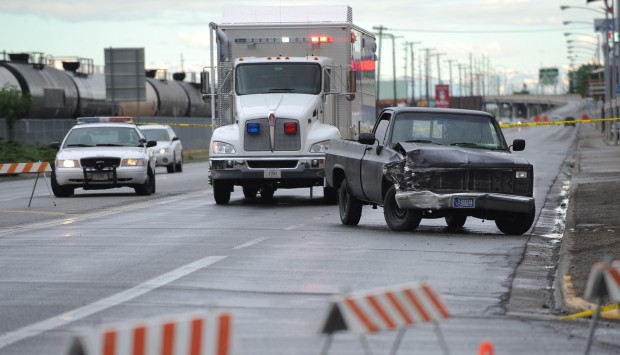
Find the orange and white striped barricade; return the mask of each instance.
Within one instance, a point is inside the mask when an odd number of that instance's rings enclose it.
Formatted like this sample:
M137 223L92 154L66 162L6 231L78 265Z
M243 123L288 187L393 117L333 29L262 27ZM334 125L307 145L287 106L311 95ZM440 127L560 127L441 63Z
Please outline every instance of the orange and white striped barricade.
M0 164L0 175L8 175L30 173L37 173L37 175L30 198L28 205L30 208L31 203L38 180L40 174L42 173L45 180L48 191L55 207L56 205L52 192L47 181L46 172L52 172L49 162L28 162L26 163L6 163Z
M610 302L620 302L620 260L613 261L611 258L603 262L598 262L593 265L586 285L586 289L584 293L584 297L589 300L596 302L596 307L593 314L586 346L584 354L588 354L593 340L594 334L600 314L603 299L608 295Z
M433 323L442 350L447 354L447 348L437 322L450 317L449 312L437 292L429 284L424 283L420 284L406 284L357 292L333 297L331 301L320 332L329 335L321 354L326 354L331 342L332 333L341 330L348 330L361 336L362 343L367 353L371 353L365 341L365 335L390 330L397 330L398 332L391 349L390 354L395 354L406 328L420 323Z
M232 315L227 312L200 312L178 315L157 317L147 320L136 320L123 323L109 324L81 329L72 338L68 348L67 355L231 355L235 354L233 332Z

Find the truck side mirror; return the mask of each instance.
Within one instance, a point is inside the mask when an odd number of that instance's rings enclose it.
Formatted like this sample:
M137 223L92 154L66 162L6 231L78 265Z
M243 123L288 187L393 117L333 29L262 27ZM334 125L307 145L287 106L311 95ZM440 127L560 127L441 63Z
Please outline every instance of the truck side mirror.
M203 94L207 94L210 92L209 87L210 87L209 82L209 72L203 70L201 73L201 93Z
M358 142L362 144L368 145L372 145L375 143L376 139L374 133L370 133L364 132L365 133L360 133L358 138Z
M523 151L525 148L525 140L521 139L514 139L512 145L513 151Z

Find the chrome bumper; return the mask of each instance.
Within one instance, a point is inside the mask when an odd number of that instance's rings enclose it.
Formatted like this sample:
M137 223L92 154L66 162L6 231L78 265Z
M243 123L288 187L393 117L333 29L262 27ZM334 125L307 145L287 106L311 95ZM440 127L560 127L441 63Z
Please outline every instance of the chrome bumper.
M535 201L533 197L529 197L510 195L491 193L463 193L437 194L427 190L422 191L398 191L395 197L397 205L403 209L422 209L433 210L460 209L465 210L469 209L482 210L489 210L522 213L530 213L535 207ZM471 208L455 208L453 202L455 198L473 198L475 199L475 207Z

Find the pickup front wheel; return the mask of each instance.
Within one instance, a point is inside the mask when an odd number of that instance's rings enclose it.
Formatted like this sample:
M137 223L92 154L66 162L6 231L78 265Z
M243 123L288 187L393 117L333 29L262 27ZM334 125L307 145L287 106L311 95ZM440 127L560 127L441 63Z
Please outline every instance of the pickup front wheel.
M343 180L341 185L338 191L338 200L339 210L341 222L345 225L358 225L361 218L362 208L362 203L349 192L347 185L346 180Z
M404 231L413 230L418 227L421 221L421 215L418 211L410 209L400 209L395 201L396 188L393 184L387 192L384 201L384 217L390 229L397 231Z

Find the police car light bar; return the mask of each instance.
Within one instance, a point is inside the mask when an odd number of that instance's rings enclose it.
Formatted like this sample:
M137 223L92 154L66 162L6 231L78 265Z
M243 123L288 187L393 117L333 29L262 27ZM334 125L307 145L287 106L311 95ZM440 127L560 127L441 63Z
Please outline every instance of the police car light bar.
M118 116L114 116L116 117L81 117L77 118L77 122L78 124L89 123L100 123L121 122L132 123L132 117Z

